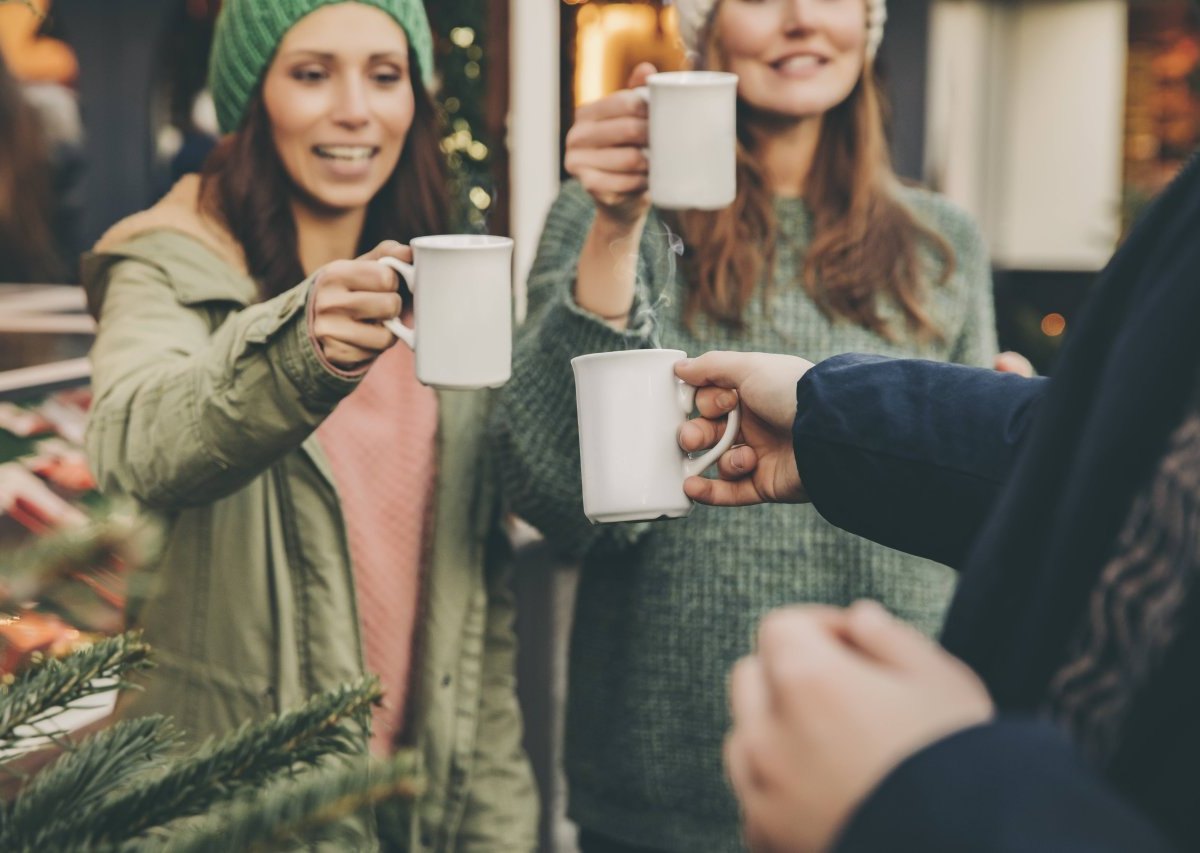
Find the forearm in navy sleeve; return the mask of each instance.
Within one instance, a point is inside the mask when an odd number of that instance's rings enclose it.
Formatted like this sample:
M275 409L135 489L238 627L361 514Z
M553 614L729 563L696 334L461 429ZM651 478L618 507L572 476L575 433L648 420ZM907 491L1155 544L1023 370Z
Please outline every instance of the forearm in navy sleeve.
M794 446L800 477L818 512L834 525L882 544L958 568L1008 475L1046 386L1046 379L1029 379L986 369L926 361L851 354L833 357L814 366L798 383Z
M896 850L912 850L924 853L1084 853L1165 853L1173 848L1148 819L1120 797L1083 764L1064 736L1047 724L1032 720L1003 719L956 733L910 756L888 775L856 810L842 831L833 853L879 853Z

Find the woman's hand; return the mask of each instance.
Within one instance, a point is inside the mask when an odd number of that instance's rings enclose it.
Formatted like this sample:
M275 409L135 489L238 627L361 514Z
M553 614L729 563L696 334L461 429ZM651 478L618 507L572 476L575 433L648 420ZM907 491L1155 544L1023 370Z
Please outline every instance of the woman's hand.
M1019 353L1012 351L1006 351L997 355L994 361L994 369L1000 372L1011 373L1028 378L1036 376L1036 370L1028 359Z
M358 259L334 261L321 268L315 280L310 319L312 333L325 359L341 370L354 370L371 362L381 353L395 344L396 338L380 322L398 316L402 308L396 273L376 260L387 255L411 263L412 249L395 241L385 241Z
M598 221L630 231L641 223L649 209L648 184L649 163L643 151L648 145L648 109L646 103L633 89L644 84L647 77L656 72L655 66L643 62L635 68L628 81L629 88L583 106L577 110L574 124L566 138L565 167L595 199Z

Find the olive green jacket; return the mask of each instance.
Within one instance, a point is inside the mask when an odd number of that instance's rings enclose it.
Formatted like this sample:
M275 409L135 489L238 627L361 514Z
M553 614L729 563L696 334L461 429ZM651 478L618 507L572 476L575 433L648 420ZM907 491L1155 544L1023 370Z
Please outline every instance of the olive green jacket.
M256 284L209 241L174 229L134 227L114 241L111 234L84 262L84 281L99 330L93 353L94 400L86 445L103 492L128 495L167 518L169 531L164 554L133 588L129 610L131 625L143 628L158 663L143 694L129 694L124 713L166 713L193 739L223 733L247 719L294 707L316 692L359 678L364 672L352 570L338 495L314 429L358 382L324 368L309 337L306 312L311 279L268 301L257 302ZM482 439L488 401L485 392L439 393L438 475L415 650L412 733L427 784L406 834L411 850L526 851L535 849L537 809L533 781L521 744L521 721L515 696L513 614L506 545L499 531Z

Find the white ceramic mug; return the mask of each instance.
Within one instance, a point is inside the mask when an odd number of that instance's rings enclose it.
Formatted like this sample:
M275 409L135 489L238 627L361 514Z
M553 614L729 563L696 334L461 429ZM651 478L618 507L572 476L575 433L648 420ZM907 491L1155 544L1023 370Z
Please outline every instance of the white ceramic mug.
M694 505L682 490L685 478L705 472L733 443L740 427L740 406L729 415L725 434L715 447L698 457L689 457L678 446L678 432L693 410L696 388L675 377L674 366L687 355L681 350L648 349L583 355L572 359L576 390L584 513L593 523L618 522L682 517L690 514Z
M502 386L511 376L512 344L512 283L511 264L513 241L509 238L479 235L439 235L415 238L410 244L415 259L412 265L388 256L378 260L401 274L413 295L414 328L407 327L396 317L382 324L415 352L417 379L424 384L449 391Z
M713 210L728 207L736 197L736 98L738 77L734 73L706 71L681 71L652 74L647 80L647 85L634 90L649 104L649 182L651 201L660 208Z

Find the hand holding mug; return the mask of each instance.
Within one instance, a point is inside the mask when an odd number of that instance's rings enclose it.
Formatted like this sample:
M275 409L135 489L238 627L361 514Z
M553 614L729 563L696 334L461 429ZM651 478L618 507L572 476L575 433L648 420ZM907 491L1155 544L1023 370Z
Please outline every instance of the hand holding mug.
M634 69L629 80L629 88L580 107L576 112L575 121L566 138L565 167L594 198L600 216L629 227L640 222L649 209L649 161L644 153L649 144L648 106L635 90L657 69L649 63L641 63Z
M402 307L395 274L379 262L383 257L406 262L413 260L411 249L395 241L385 241L358 259L333 261L321 268L313 284L311 327L313 335L325 358L333 365L344 370L354 370L370 362L396 342L395 337L380 323L398 315Z
M691 477L683 484L686 495L697 502L721 506L739 506L771 502L804 502L808 500L796 465L792 442L792 428L796 413L796 384L813 363L793 356L756 353L712 352L677 364L675 374L685 382L700 387L695 403L702 417L687 422L679 432L680 447L689 453L715 446L725 432L724 416L741 401L743 417L736 445L722 455L718 463L719 480Z

